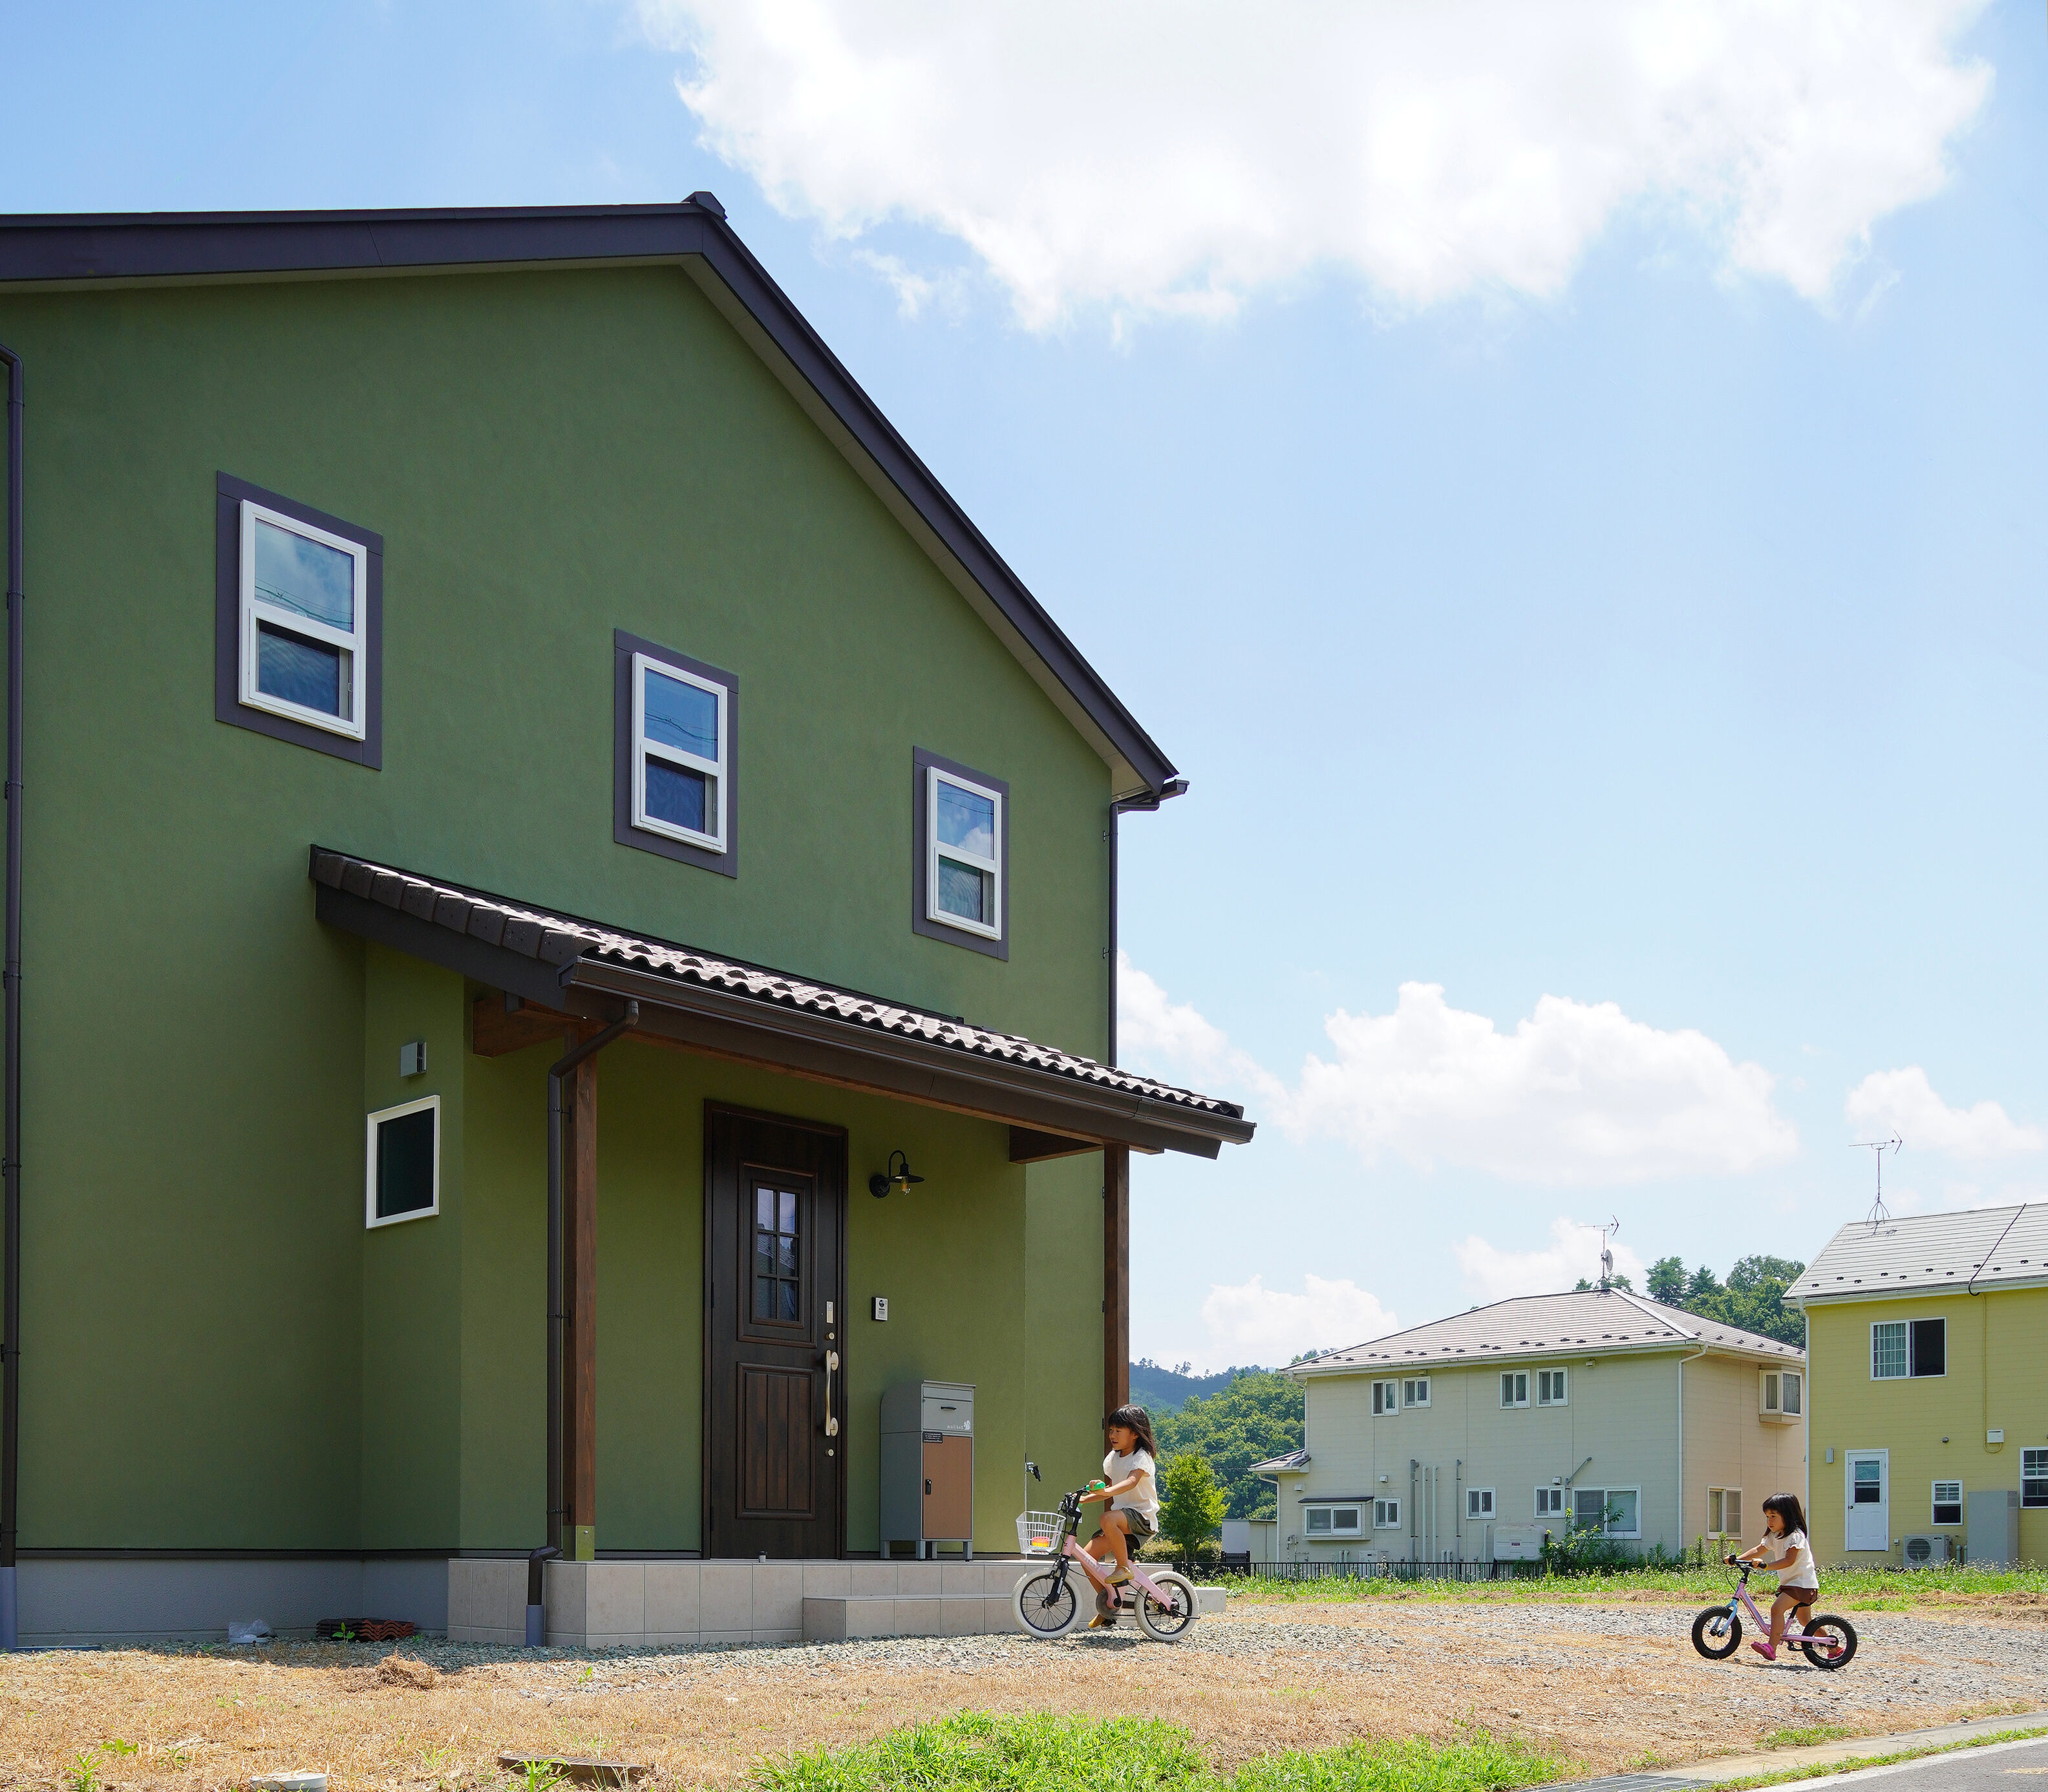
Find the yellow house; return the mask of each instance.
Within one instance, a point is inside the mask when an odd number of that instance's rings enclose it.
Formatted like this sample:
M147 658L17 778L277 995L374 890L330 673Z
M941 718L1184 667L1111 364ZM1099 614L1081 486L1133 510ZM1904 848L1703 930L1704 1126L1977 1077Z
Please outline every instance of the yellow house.
M1949 1560L2048 1561L2048 1204L2032 1204L1854 1224L1843 1228L1786 1294L1808 1317L1812 1540L1819 1561L1870 1565L1881 1555L1907 1567Z

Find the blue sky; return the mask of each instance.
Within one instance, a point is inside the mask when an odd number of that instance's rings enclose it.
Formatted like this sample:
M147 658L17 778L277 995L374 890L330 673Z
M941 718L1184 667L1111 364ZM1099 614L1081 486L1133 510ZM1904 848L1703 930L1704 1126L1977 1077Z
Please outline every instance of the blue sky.
M749 243L1193 782L1189 797L1124 826L1128 1060L1249 1102L1262 1135L1216 1164L1146 1159L1135 1171L1135 1348L1168 1360L1263 1361L1592 1271L1596 1247L1571 1224L1620 1218L1623 1257L1809 1256L1869 1202L1870 1161L1847 1142L1896 1127L1907 1143L1887 1177L1904 1208L2038 1197L2048 1177L2042 767L2048 759L2042 293L2048 287L2048 38L2036 6L1904 7L1883 41L1800 41L1740 5L1709 10L1728 44L1642 48L1640 7L1577 8L1541 54L1338 31L1315 8L1249 72L1199 45L1146 48L1158 14L989 8L987 41L959 42L910 9L551 0L431 6L6 8L10 122L0 208L17 211L658 200L713 188ZM1049 36L1073 53L1041 68L1014 45ZM1786 123L1817 91L1827 130Z

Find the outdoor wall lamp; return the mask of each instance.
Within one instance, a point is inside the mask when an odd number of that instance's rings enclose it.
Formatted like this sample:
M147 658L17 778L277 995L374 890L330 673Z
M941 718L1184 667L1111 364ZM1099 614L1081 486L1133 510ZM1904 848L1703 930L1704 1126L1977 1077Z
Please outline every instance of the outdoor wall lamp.
M886 1172L873 1173L869 1180L870 1192L877 1199L883 1198L892 1193L903 1193L911 1186L922 1182L925 1179L912 1173L907 1155L899 1150L890 1154Z

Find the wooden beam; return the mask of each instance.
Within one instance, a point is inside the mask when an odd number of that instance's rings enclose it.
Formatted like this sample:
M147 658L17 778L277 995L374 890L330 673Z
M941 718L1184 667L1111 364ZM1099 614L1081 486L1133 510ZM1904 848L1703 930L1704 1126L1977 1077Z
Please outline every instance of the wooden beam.
M1102 1147L1100 1141L1078 1138L1012 1124L1009 1130L1009 1161L1014 1164L1033 1162L1099 1151Z
M479 997L472 1006L471 1049L477 1055L494 1058L543 1043L553 1045L559 1052L565 1030L577 1041L603 1024L557 1011L528 1005L509 1010L502 996Z
M1105 1415L1129 1402L1130 1154L1127 1146L1109 1146L1104 1150L1104 1383Z
M564 1243L568 1334L564 1348L563 1456L568 1532L561 1546L568 1559L595 1560L596 1338L596 1060L588 1058L569 1073L564 1093Z

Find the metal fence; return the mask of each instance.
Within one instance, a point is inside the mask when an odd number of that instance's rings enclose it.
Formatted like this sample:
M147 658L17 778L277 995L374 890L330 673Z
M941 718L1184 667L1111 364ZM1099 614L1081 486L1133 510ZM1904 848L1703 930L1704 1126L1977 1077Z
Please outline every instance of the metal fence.
M1442 1581L1476 1582L1543 1577L1546 1565L1539 1561L1353 1561L1308 1560L1288 1561L1220 1564L1214 1561L1177 1562L1172 1565L1193 1579L1217 1581L1247 1577L1305 1582L1352 1579L1406 1581Z

